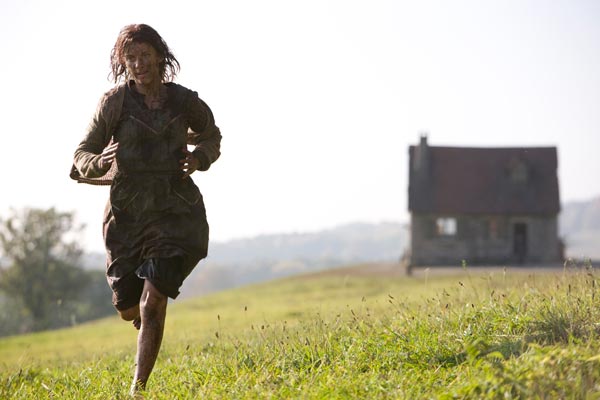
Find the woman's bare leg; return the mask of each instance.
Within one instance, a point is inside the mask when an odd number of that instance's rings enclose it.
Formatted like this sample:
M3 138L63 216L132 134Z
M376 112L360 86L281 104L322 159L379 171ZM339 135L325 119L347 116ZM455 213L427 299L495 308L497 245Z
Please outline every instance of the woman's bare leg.
M168 300L167 296L159 292L153 284L149 281L145 280L144 287L140 301L139 307L141 322L141 327L138 336L136 363L136 368L131 391L134 393L145 388L146 383L151 373L158 355L162 340Z

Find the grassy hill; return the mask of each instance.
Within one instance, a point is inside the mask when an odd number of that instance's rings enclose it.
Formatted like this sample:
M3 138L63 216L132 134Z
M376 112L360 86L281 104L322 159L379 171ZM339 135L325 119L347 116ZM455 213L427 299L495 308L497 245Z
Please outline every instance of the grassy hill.
M170 304L164 344L146 396L153 399L194 398L328 398L408 398L596 398L600 392L600 361L598 283L593 269L528 270L510 269L421 271L408 278L387 267L366 265L279 280ZM131 325L114 317L64 330L0 339L0 398L15 399L124 399L132 376L136 332Z

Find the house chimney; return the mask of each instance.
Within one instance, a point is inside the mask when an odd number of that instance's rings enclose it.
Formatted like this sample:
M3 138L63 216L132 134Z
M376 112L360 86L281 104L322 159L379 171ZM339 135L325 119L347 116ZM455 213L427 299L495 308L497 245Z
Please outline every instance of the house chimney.
M427 176L429 167L429 147L427 141L427 132L422 132L420 136L420 140L419 145L415 147L413 170L422 176Z

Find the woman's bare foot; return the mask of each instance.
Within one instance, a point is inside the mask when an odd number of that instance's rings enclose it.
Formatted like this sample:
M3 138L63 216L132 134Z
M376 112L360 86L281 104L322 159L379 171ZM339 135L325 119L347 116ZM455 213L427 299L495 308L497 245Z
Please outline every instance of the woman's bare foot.
M132 321L132 322L134 326L137 330L140 330L141 326L141 319L140 315L139 304L125 310L118 310L120 317L124 320L128 321Z
M130 397L131 397L136 400L144 400L143 392L145 388L144 384L140 382L136 382L131 385L129 393Z

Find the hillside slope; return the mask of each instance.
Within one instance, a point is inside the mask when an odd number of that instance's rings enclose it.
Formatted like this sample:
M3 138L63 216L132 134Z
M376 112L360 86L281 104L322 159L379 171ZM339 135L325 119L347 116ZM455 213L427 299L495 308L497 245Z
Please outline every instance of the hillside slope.
M319 399L457 398L466 399L532 398L595 398L600 392L600 346L596 323L600 318L597 301L599 286L593 272L573 270L538 273L516 269L473 273L468 268L453 275L425 275L418 277L373 277L344 271L300 276L218 293L170 305L163 345L145 397L155 399L255 399L260 398ZM0 339L0 399L85 399L126 398L134 361L136 330L115 317L65 330Z
M399 260L407 244L408 232L405 224L388 222L377 224L356 223L344 225L319 232L267 235L244 239L234 240L222 243L211 243L209 257L201 263L186 281L182 289L182 296L187 297L252 283L345 265L369 262L390 262Z

